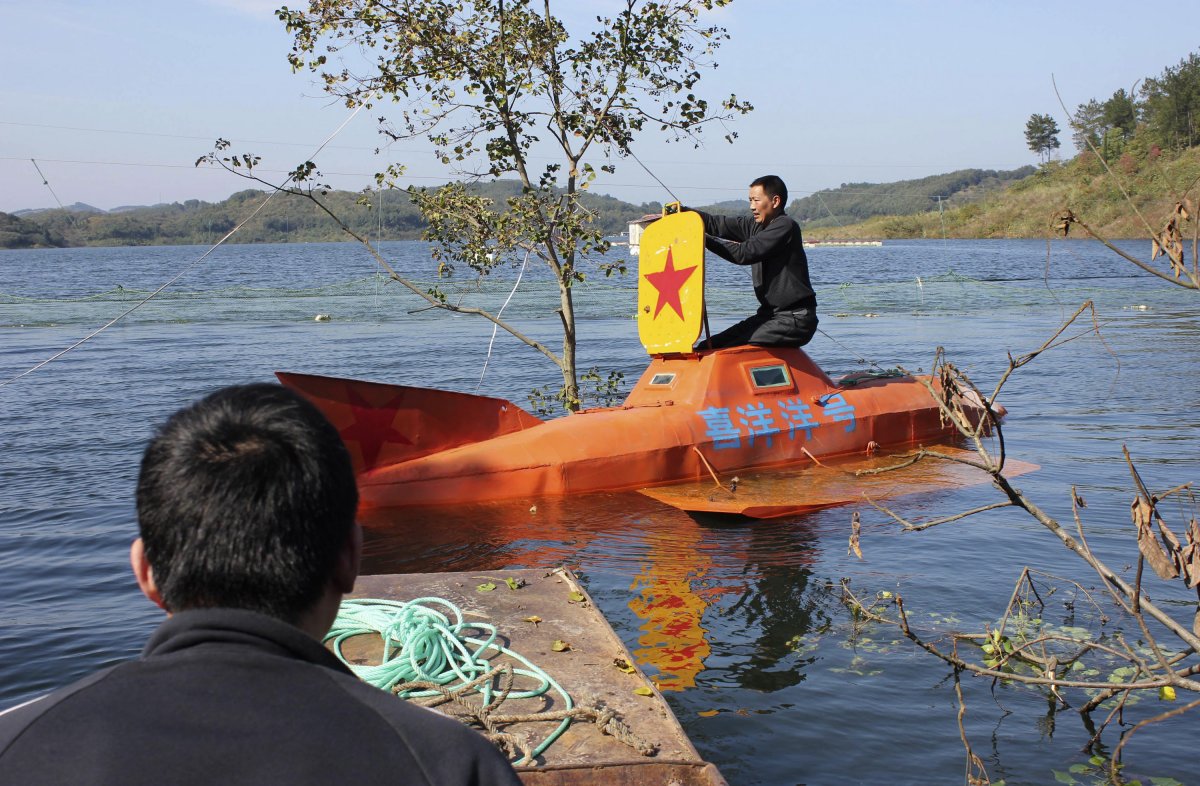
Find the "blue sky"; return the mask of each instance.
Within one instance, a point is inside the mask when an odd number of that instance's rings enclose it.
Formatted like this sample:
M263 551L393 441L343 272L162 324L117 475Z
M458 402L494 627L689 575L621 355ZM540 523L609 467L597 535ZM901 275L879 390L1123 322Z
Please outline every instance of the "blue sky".
M810 3L797 0L737 0L712 18L733 36L716 54L720 67L702 80L712 98L732 91L755 104L756 111L736 123L741 139L729 146L715 129L702 149L662 143L651 131L634 144L634 152L685 204L744 198L748 181L770 171L784 176L795 196L847 182L888 182L972 167L1006 169L1037 162L1023 140L1024 123L1033 111L1057 117L1066 156L1072 153L1065 117L1053 92L1052 74L1069 108L1160 72L1200 47L1200 4L1177 4L1159 18L1123 2L969 2L909 0ZM303 160L347 118L347 110L322 93L307 74L292 74L286 60L290 40L272 12L277 0L0 0L0 67L0 212L82 201L102 208L190 199L220 200L246 185L228 174L192 167L219 135L264 157L265 167L286 170ZM385 163L405 163L412 182L426 185L450 179L422 141L401 142L379 157L372 113L363 112L339 133L317 162L335 187L362 189ZM595 185L595 190L637 202L670 198L648 174L630 160ZM614 6L612 0L570 0L559 4L571 13ZM50 186L45 186L30 160L36 159Z

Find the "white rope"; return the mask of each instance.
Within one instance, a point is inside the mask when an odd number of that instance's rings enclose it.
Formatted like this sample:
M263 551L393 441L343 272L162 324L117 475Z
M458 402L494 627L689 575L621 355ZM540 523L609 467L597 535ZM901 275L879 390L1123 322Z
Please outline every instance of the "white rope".
M501 317L505 309L515 294L518 288L528 263L532 250L527 251L517 278L511 291L499 310L496 315L497 321ZM479 382L474 393L478 394L482 386L490 360L499 325L493 321L493 328Z
M292 174L246 217L195 260L184 267L173 277L134 305L84 337L48 358L12 378L0 382L0 387L6 386L36 371L79 347L129 315L156 297L204 260L252 219L279 193L292 181L294 175ZM349 123L364 107L366 103L362 103L317 147L309 160L315 159L320 153Z

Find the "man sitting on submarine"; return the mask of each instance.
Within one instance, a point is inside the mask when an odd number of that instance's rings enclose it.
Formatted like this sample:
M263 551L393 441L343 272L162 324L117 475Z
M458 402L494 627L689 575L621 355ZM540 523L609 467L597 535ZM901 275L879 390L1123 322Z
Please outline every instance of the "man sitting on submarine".
M41 698L0 713L0 784L373 784L520 784L511 764L484 737L452 719L363 683L320 643L357 576L363 535L355 519L358 495L350 458L334 426L306 399L279 385L260 384L222 389L173 415L152 439L143 456L136 492L140 536L131 547L132 570L142 593L168 613L139 658L102 671Z
M754 291L760 305L755 314L699 343L695 349L732 347L746 344L773 347L801 347L809 343L817 330L816 298L811 282L799 224L786 214L787 187L777 175L767 175L753 180L749 189L750 216L728 217L697 211L704 223L706 248L731 263L751 266Z

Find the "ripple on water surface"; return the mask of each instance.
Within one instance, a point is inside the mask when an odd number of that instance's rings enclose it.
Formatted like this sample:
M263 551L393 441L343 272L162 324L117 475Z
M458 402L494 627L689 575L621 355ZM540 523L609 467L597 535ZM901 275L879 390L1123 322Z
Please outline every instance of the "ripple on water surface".
M892 521L866 504L777 521L739 524L698 522L634 493L371 515L365 571L463 571L476 576L506 567L571 566L645 671L660 685L697 747L735 784L961 782L963 756L950 673L890 631L857 624L840 601L840 579L868 597L881 590L902 593L922 634L981 629L998 620L1022 565L1031 564L1095 584L1031 518L1003 509L921 534L900 534ZM129 578L126 551L134 532L132 497L138 458L152 427L181 405L220 385L270 379L276 368L476 392L523 403L530 387L558 383L554 366L481 320L436 314L374 277L372 263L349 245L227 247L185 278L184 287L0 394L4 447L0 454L0 593L0 708L136 652L159 617ZM870 249L813 249L810 260L821 306L821 330L807 350L832 375L878 364L928 370L938 345L987 392L1014 358L1037 349L1082 301L1094 299L1102 340L1091 333L1091 315L1064 334L1072 340L1038 357L1009 380L1001 399L1011 412L1004 434L1011 455L1043 467L1019 479L1020 488L1069 527L1072 484L1089 502L1082 515L1092 543L1119 570L1130 561L1130 477L1120 447L1126 441L1150 487L1161 490L1197 477L1195 380L1200 369L1196 297L1132 271L1114 255L1092 244L1039 242L911 241ZM5 279L0 296L0 378L7 379L78 340L193 260L202 248L0 252ZM1045 701L1034 692L967 679L967 733L994 776L1010 783L1047 783L1079 761L1089 732L1064 713L1051 737ZM633 282L590 278L575 289L581 315L580 366L621 369L632 380L646 365L632 322ZM1194 737L1191 716L1139 735L1125 756L1136 775L1191 777L1179 756ZM719 330L754 307L745 269L713 263L708 275L710 323ZM531 270L506 312L525 333L553 346L561 339L559 320L538 300L550 292L544 276ZM896 512L920 521L997 501L986 486L897 499ZM462 281L453 294L467 304L498 307L510 293L516 271L502 270L483 282ZM428 247L397 243L385 250L404 272L427 271ZM846 553L851 511L863 515L862 560ZM1195 596L1159 590L1163 600L1186 615ZM1128 710L1140 719L1152 701Z

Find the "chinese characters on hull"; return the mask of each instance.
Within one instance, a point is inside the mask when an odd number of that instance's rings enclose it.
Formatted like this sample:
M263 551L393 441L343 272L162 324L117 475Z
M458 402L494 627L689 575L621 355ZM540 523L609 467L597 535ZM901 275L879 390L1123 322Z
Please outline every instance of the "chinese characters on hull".
M695 413L705 421L706 433L716 450L734 449L742 447L744 439L748 447L759 445L769 448L773 447L776 439L795 440L799 431L804 441L811 440L814 431L824 425L843 422L845 432L852 432L856 429L855 409L840 393L820 398L822 419L816 419L811 405L796 397L782 398L774 402L773 408L768 402L758 401L733 407L709 407Z

